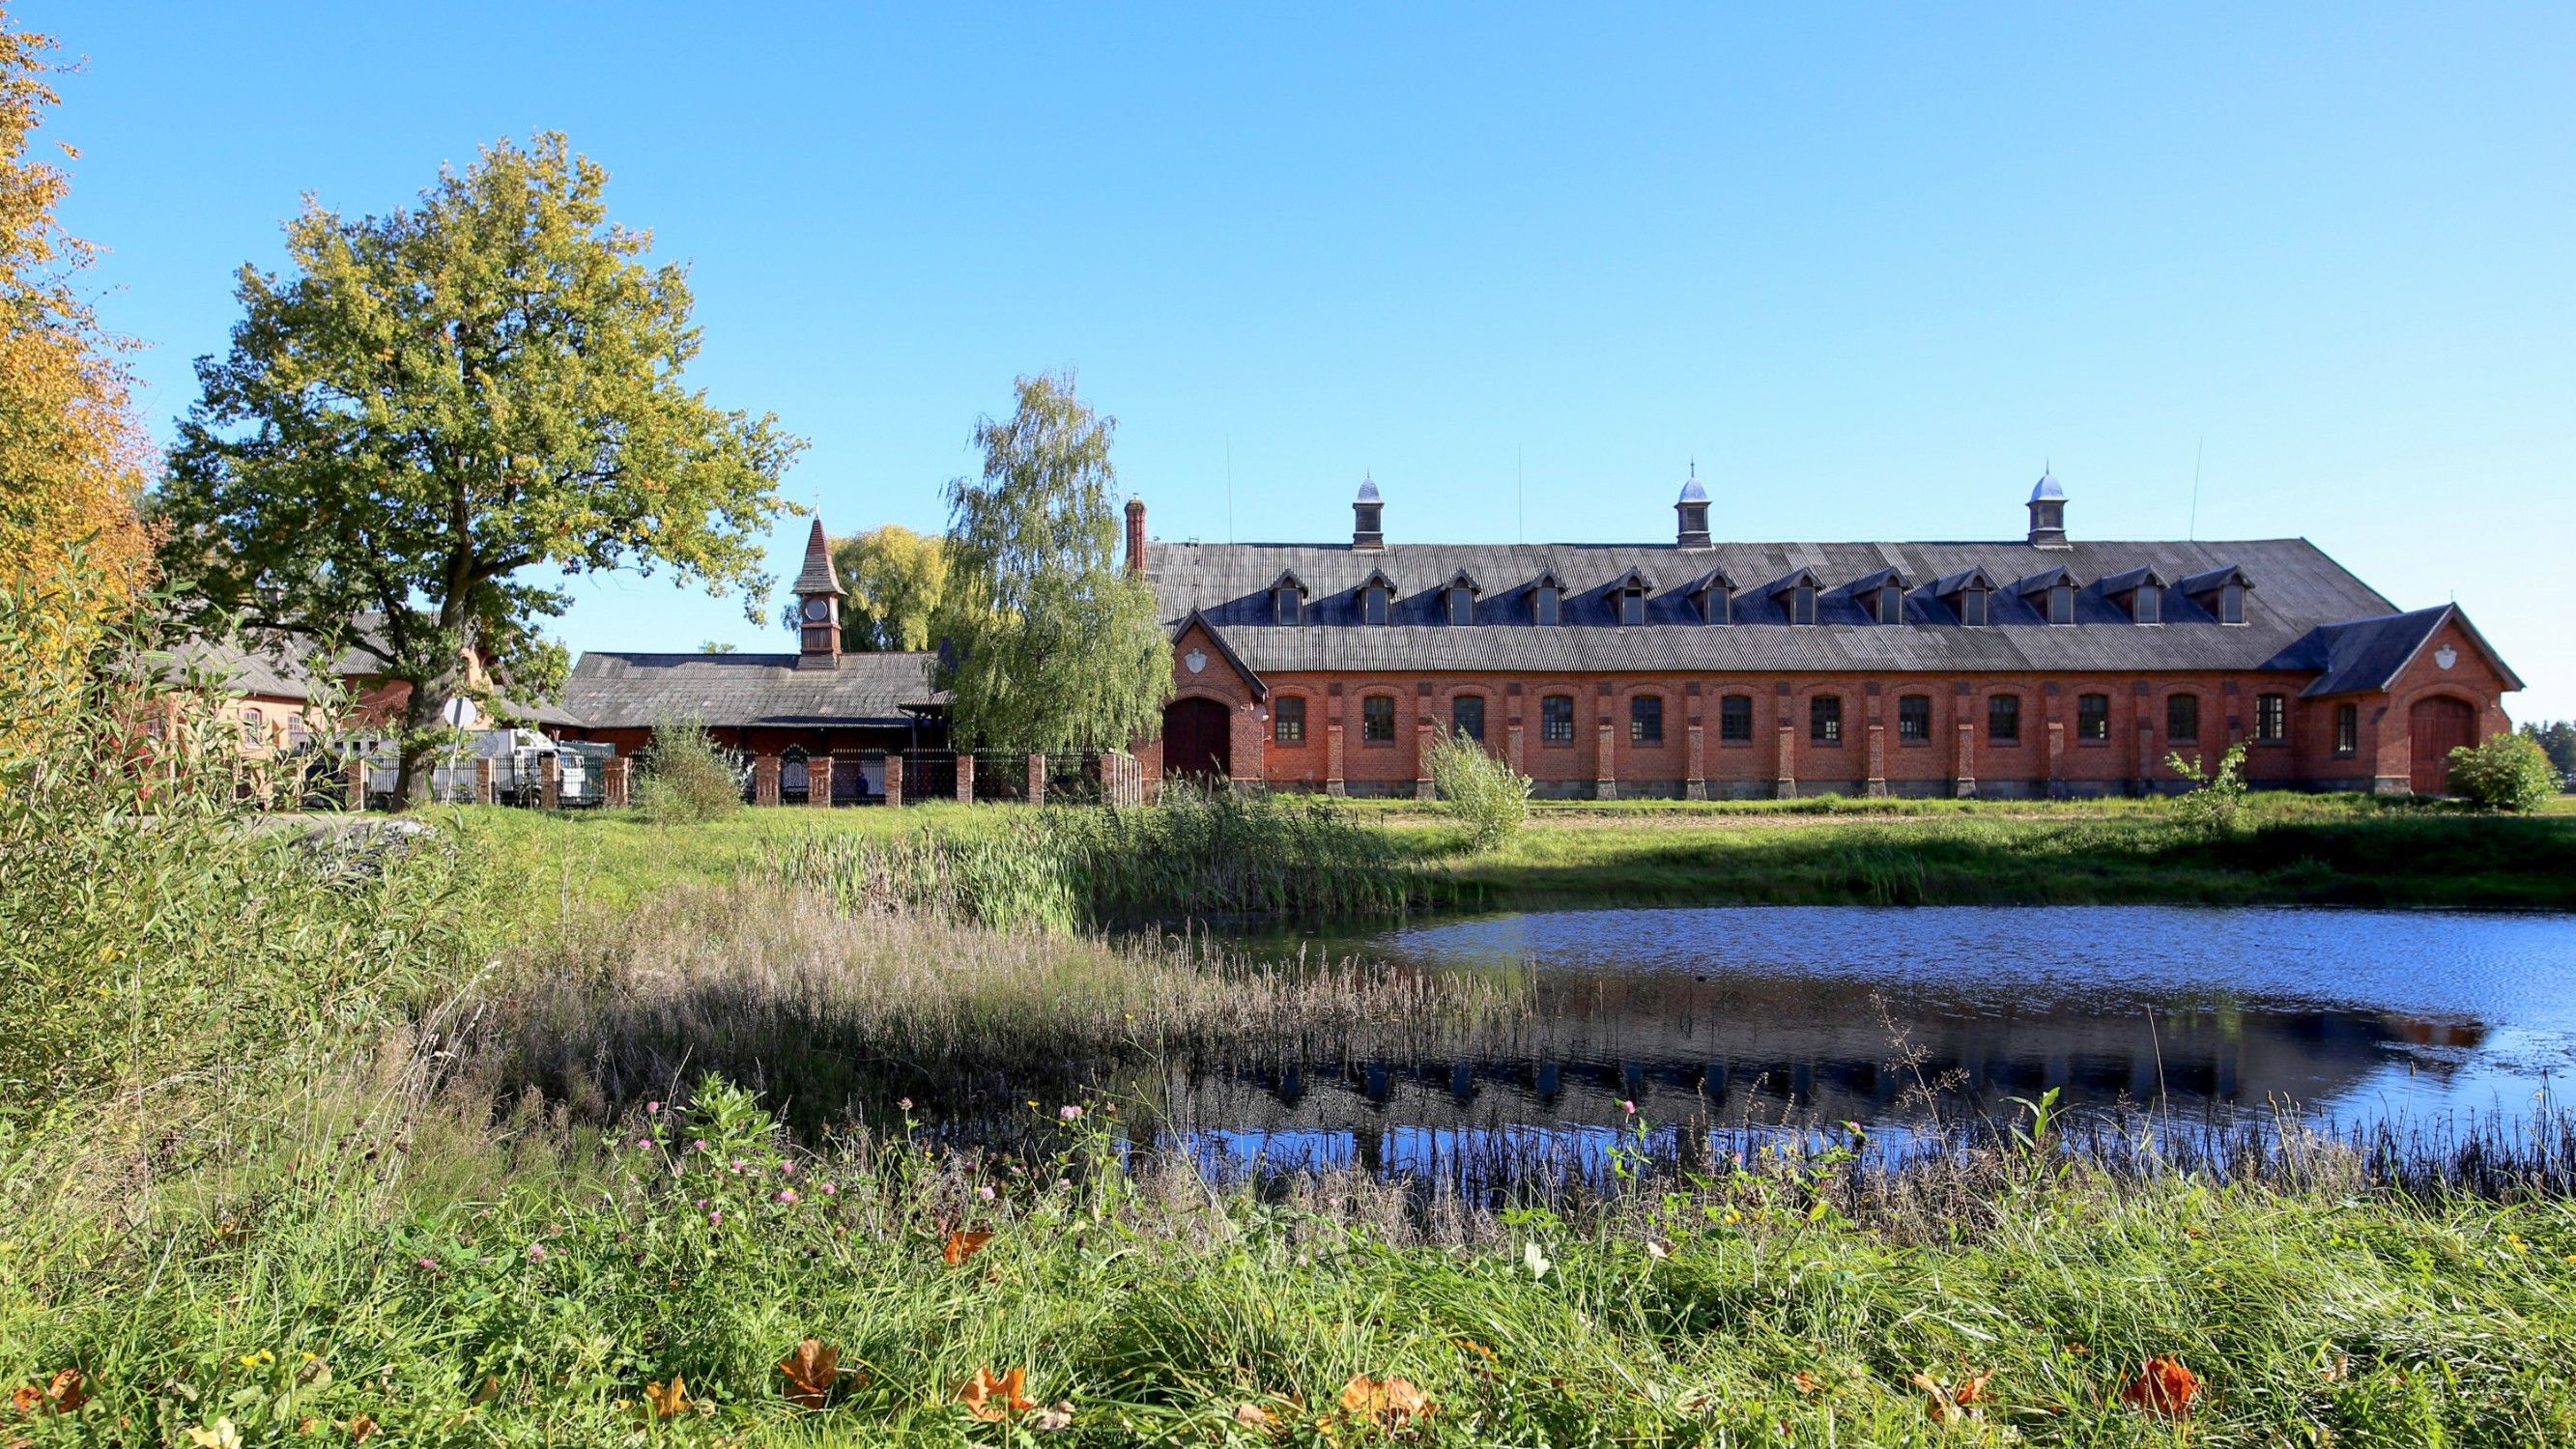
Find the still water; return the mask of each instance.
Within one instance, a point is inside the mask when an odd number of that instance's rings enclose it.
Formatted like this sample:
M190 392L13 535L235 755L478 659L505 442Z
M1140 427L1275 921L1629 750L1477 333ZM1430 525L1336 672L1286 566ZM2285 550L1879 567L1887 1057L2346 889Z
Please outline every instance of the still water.
M1169 1125L1210 1150L1243 1157L1403 1168L1505 1138L1606 1142L1632 1102L1649 1121L1721 1127L1850 1122L1898 1131L1935 1103L1944 1115L2007 1116L2051 1087L2075 1110L2139 1106L2198 1120L2283 1108L2343 1125L2527 1112L2576 1068L2576 916L2176 907L1974 908L1755 907L1535 913L1410 925L1321 943L1426 971L1499 973L1533 984L1536 1016L1400 1059L1236 1062L1179 1069L1165 1085Z

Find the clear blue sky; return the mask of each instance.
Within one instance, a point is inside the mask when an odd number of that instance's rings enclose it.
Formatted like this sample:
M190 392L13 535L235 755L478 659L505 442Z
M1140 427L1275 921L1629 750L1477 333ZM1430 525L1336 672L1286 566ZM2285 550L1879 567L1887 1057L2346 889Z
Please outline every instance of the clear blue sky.
M2568 583L2576 505L2576 6L1783 7L1773 17L1626 7L1176 7L1085 15L1092 7L339 6L25 2L18 15L89 58L52 130L82 148L68 221L107 247L105 317L146 343L144 402L163 431L192 398L191 359L224 346L238 264L273 265L300 192L352 214L397 206L491 139L557 127L612 170L611 210L691 266L707 350L694 375L722 404L772 410L814 445L789 482L840 533L888 520L938 527L941 483L971 466L967 432L1024 370L1078 367L1085 396L1120 419L1119 470L1163 537L1339 538L1362 472L1375 471L1395 539L1659 539L1695 455L1722 535L1751 539L2012 537L2043 461L2069 486L2072 529L2095 538L2181 535L2201 455L2200 537L2308 536L2405 606L2457 597L2531 683L2517 714L2576 715ZM585 584L562 632L573 647L786 646L728 601L624 576ZM772 563L791 574L802 522L784 522Z

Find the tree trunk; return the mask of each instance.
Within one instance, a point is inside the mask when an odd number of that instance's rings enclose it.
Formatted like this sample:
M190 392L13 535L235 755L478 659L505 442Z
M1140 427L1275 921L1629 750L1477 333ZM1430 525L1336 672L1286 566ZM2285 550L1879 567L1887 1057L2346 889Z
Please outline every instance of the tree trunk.
M435 761L442 747L438 736L448 728L443 715L448 702L462 695L469 680L469 663L461 653L434 677L414 684L405 706L393 805L396 811L407 811L432 802Z

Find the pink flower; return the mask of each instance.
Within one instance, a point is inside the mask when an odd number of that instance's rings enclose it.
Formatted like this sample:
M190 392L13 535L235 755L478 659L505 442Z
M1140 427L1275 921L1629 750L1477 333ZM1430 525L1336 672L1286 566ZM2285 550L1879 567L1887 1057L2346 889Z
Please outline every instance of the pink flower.
M800 1195L792 1188L780 1190L776 1195L776 1200L783 1204L792 1205L800 1201Z
M721 1209L708 1212L708 1220L712 1226L720 1226L723 1219L723 1213Z
M692 1144L692 1149L699 1152L704 1152L708 1150L708 1144L705 1139L695 1139Z
M977 1195L981 1200L992 1201L995 1195L994 1189L989 1185L981 1185L976 1189Z
M1083 1110L1080 1106L1068 1104L1060 1108L1058 1113L1059 1119L1068 1122L1074 1121L1082 1115Z
M899 1099L898 1104L899 1109L906 1112L912 1111L914 1105L913 1100L907 1096Z
M1619 1105L1624 1114L1634 1116L1638 1109L1632 1100L1622 1100Z
M649 1115L658 1115L662 1108L662 1103L658 1101L651 1101L647 1103L646 1109Z
M784 1176L792 1177L798 1171L795 1163L791 1161L784 1161L779 1164L778 1170Z
M542 1243L531 1243L526 1250L526 1257L532 1263L541 1263L549 1256L549 1252Z
M635 1142L635 1146L639 1149L649 1148L651 1143L649 1138L639 1136Z
M435 1270L437 1265L434 1259L424 1256L416 1259L416 1267L423 1270Z
M738 1175L744 1171L747 1165L744 1159L732 1159L729 1170Z
M826 1196L836 1195L837 1189L836 1183L828 1180L818 1184L818 1189Z

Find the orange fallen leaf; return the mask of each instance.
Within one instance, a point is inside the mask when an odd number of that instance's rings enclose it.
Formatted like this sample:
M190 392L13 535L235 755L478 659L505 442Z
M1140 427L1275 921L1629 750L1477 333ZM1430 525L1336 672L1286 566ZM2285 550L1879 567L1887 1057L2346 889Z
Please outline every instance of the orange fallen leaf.
M1377 1380L1364 1375L1355 1375L1346 1385L1340 1396L1341 1407L1352 1415L1366 1420L1382 1429L1391 1430L1417 1417L1426 1417L1437 1411L1437 1406L1419 1387L1400 1377Z
M801 1339L795 1350L776 1365L787 1381L786 1397L793 1403L809 1409L822 1409L839 1374L837 1348L829 1347L813 1336Z
M43 1401L43 1391L30 1383L14 1389L11 1394L11 1405L18 1414L32 1414Z
M1969 1376L1954 1387L1946 1387L1927 1374L1919 1372L1910 1375L1909 1382L1929 1395L1925 1412L1940 1423L1953 1423L1972 1412L1992 1374L1990 1370Z
M990 1231L971 1231L955 1230L948 1234L942 1247L942 1257L946 1265L953 1268L961 1265L984 1247L995 1235Z
M1282 1427L1277 1417L1259 1405L1251 1403L1243 1403L1236 1406L1231 1416L1236 1425L1267 1434L1276 1434Z
M89 1398L84 1374L77 1368L65 1368L54 1374L45 1393L54 1412L72 1412L81 1407Z
M2202 1387L2198 1376L2177 1360L2160 1355L2149 1359L2140 1373L2122 1392L2123 1402L2134 1408L2166 1418L2187 1418Z
M657 1418L671 1418L688 1411L693 1403L686 1395L684 1378L676 1374L666 1385L660 1381L649 1382L644 1396Z
M1793 1377L1794 1386L1803 1394L1812 1397L1821 1391L1823 1385L1810 1371L1800 1370Z
M379 1425L368 1415L362 1413L352 1417L347 1426L354 1443L362 1444L378 1432Z
M1024 1397L1025 1367L1017 1366L997 1378L986 1364L979 1367L975 1376L959 1389L957 1397L973 1417L988 1422L997 1422L1035 1407L1035 1401Z

